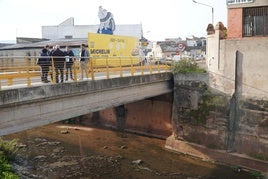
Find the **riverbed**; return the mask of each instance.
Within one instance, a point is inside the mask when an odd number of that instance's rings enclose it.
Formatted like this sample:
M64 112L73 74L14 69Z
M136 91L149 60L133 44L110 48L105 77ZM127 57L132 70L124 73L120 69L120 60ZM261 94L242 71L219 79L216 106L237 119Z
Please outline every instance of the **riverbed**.
M117 131L111 129L94 126L68 125L61 123L56 123L6 136L3 139L18 139L19 149L16 160L12 165L21 178L46 178L50 179L67 178L83 179L98 178L129 178L145 179L164 178L192 179L211 178L221 179L231 178L240 179L256 178L249 173L242 170L237 170L236 166L225 166L205 161L186 155L168 151L164 148L165 144L165 139L155 138Z

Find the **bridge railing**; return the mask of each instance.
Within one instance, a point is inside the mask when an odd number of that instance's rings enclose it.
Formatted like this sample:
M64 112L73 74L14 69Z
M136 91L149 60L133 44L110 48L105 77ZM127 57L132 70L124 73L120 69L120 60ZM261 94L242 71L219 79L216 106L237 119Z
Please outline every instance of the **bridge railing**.
M148 74L156 73L160 73L169 71L169 66L166 64L162 64L158 61L159 62L142 61L140 57L91 57L87 65L88 80L95 80L95 78L107 78L128 76ZM39 56L9 56L5 57L0 57L0 90L8 87L23 86L31 86L37 84L42 83L42 72L41 67L38 63ZM47 66L48 72L48 77L51 83L53 84L57 82L56 77L56 71L57 61L56 64L54 58L62 58L62 61L64 61L64 68L63 66L64 74L64 80L66 75L66 57L49 57L50 62ZM79 58L75 57L73 60L72 70L73 78L72 80L76 82L79 81L82 75L81 67Z

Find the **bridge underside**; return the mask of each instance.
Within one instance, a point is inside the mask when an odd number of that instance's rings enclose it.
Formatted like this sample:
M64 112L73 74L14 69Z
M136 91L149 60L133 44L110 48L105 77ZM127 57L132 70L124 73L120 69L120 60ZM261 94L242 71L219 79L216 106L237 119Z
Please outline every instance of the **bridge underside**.
M79 117L80 123L87 125L91 125L95 124L109 127L114 128L118 130L132 132L144 135L162 138L166 138L172 134L172 111L173 97L173 93L169 93L163 95L150 98L126 104L111 108L104 109L104 110L93 113Z

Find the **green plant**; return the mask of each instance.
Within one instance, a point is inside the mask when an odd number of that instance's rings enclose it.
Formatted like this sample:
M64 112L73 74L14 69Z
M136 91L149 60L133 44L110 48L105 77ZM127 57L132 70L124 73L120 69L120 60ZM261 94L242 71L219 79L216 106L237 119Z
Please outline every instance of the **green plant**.
M18 149L17 145L17 141L16 139L9 141L7 141L3 140L0 136L0 178L7 179L19 179L19 176L15 174L14 173L10 164L9 165L9 161L13 159L14 158L16 153Z
M19 179L19 176L15 174L14 173L11 166L6 159L2 156L1 158L0 156L0 178L7 179Z
M18 150L17 144L18 140L16 139L14 139L10 141L7 141L3 140L0 136L0 158L4 157L5 159L9 160L13 159L15 155Z
M206 71L205 69L199 68L198 64L195 61L186 59L183 59L177 62L172 65L171 66L170 68L173 73L205 73Z
M250 175L256 177L257 178L261 178L262 176L262 174L260 172L256 171L250 171Z
M230 167L233 171L237 171L239 167L234 165L231 165Z

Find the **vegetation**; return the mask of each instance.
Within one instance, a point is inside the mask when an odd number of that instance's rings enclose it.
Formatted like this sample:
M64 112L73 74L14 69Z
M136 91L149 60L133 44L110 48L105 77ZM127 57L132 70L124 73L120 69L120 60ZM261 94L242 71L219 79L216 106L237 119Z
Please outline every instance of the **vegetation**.
M17 140L5 141L1 138L0 139L0 178L7 179L19 179L19 176L15 174L14 173L10 164L8 163L13 159L14 159L16 153L18 149L17 146Z
M198 64L195 61L186 59L183 59L175 63L171 66L171 71L174 73L205 73L206 71L205 69L199 68Z
M265 156L261 154L258 154L254 153L256 154L252 153L250 154L249 155L249 156L257 159L268 161L268 156Z

